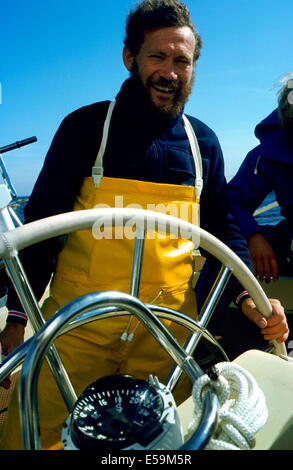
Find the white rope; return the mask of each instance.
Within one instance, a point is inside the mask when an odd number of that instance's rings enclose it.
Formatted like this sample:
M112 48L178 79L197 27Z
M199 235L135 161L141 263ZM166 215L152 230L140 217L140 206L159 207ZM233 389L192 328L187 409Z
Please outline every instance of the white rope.
M204 388L209 387L213 387L217 395L219 402L219 422L215 433L206 448L208 450L247 450L252 449L255 445L255 435L264 425L267 419L268 413L265 401L265 396L252 375L239 365L227 362L218 363L215 367L219 377L214 381L207 375L202 376L194 383L192 394L195 406L195 415L190 427L194 429L199 422L202 413L203 405Z

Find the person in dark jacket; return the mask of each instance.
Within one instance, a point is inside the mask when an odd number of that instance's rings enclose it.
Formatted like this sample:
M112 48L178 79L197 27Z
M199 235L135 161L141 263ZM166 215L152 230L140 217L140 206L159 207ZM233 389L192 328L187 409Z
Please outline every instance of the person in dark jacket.
M284 79L284 84L280 90L278 107L255 128L255 135L261 141L258 146L249 152L236 175L229 183L229 195L232 208L237 217L238 223L243 234L246 237L255 273L260 280L268 282L272 279L277 279L279 275L293 275L292 251L293 247L293 116L293 73ZM263 201L273 190L276 200L280 207L281 221L276 225L260 225L253 215L255 211Z
M194 64L200 53L201 41L192 24L187 8L177 0L146 0L130 13L127 24L127 33L123 55L124 63L131 76L122 86L115 103L103 102L84 107L66 117L57 131L25 211L26 222L67 211L88 209L104 203L112 207L116 195L123 196L125 203L140 203L144 209L147 203L179 205L183 203L195 211L198 223L199 198L201 202L201 225L222 239L249 265L246 244L228 210L227 191L222 153L217 138L212 130L198 119L184 116L184 106L192 89ZM23 260L36 293L39 298L54 271L49 294L43 306L44 318L49 318L58 308L77 297L94 291L115 290L129 292L132 260L124 255L132 253L129 240L95 240L91 230L82 230L68 236L64 247L56 238L24 252ZM99 376L121 373L129 373L144 379L152 372L164 383L173 363L168 356L135 318L118 317L104 320L102 330L99 324L85 325L61 337L58 346L77 393ZM193 244L188 240L163 238L165 239L146 240L140 294L141 301L167 306L196 318L195 294L192 284L193 266L192 254ZM67 413L53 384L50 371L43 366L39 383L39 404L43 417L41 432L43 444L48 447L60 439L60 429ZM266 320L256 309L255 304L239 284L231 283L231 297L237 298L242 311L251 320L257 324L265 338L284 342L289 335L283 308L278 301L272 301L273 316ZM1 334L2 347L8 352L22 339L25 319L15 296L11 290L8 295L9 313L5 330ZM17 417L17 394L10 409L3 447L7 449L19 448ZM186 336L178 326L169 322L168 327L182 345ZM195 131L196 137L188 137L186 130L187 120ZM192 150L197 139L200 148L202 171L198 163L199 153ZM181 400L190 386L183 382L184 390L176 388Z

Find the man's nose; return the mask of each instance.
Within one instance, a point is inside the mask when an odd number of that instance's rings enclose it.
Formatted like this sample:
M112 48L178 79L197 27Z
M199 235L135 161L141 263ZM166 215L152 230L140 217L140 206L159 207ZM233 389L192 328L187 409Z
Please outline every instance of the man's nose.
M178 76L177 72L176 71L175 64L172 62L174 61L165 61L163 65L162 63L161 70L161 76L162 76L166 79L172 81L177 80Z

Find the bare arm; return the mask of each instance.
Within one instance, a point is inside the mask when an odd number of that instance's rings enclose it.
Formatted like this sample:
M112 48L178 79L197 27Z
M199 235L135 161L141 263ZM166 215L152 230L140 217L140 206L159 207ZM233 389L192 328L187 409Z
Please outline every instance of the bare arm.
M0 334L0 340L2 351L2 355L7 355L23 343L24 339L24 334L25 328L22 324L18 323L7 323L4 329ZM10 379L6 378L0 385L6 389L9 389L10 385Z

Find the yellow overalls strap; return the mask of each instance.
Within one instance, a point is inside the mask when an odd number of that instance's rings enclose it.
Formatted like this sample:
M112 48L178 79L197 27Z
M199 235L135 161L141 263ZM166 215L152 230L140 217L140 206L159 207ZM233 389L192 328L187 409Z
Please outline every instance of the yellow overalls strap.
M114 101L115 102L110 102L110 103L104 123L102 139L95 163L92 169L92 174L94 181L95 186L98 187L103 176L103 158L105 150L107 143L110 124L112 115L116 102Z
M184 125L189 141L191 148L192 154L194 159L196 175L195 183L196 195L197 202L199 202L203 186L203 171L201 155L197 139L193 128L190 122L187 117L183 113L183 117L182 115Z

